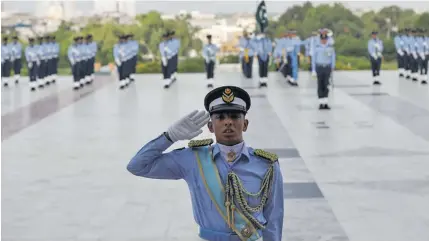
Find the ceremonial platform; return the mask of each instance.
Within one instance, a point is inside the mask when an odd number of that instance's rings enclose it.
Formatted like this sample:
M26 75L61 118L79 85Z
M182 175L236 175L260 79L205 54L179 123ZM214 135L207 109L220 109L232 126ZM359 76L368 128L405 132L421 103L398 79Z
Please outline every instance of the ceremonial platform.
M160 134L181 117L196 109L204 109L203 100L207 90L204 74L179 74L178 79L169 89L163 89L160 75L137 75L136 81L124 90L119 90L117 81L109 76L97 76L93 85L78 91L72 91L72 77L60 77L56 85L31 93L26 78L17 86L2 89L2 241L198 241L198 228L194 222L188 188L184 181L151 180L134 176L126 170L127 163L143 145ZM216 70L215 86L229 84L241 86L249 92L252 98L252 106L248 115L249 127L244 139L250 146L277 153L283 174L285 207L283 241L428 241L429 236L429 86L399 78L395 72L381 71L382 86L373 86L370 71L334 72L334 83L330 96L331 110L318 110L316 82L307 72L299 72L299 87L290 87L278 73L269 73L268 88L258 88L256 70L253 80L245 80L239 72ZM215 137L206 128L199 138ZM169 150L186 146L188 142L177 142Z

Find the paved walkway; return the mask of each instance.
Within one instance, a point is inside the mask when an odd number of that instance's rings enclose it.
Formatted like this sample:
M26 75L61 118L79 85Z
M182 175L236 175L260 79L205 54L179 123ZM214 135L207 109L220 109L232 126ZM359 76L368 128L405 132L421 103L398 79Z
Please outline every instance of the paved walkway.
M182 181L149 180L136 177L127 172L126 166L131 158L141 146L167 129L170 124L194 109L203 109L203 99L207 91L203 74L179 74L179 80L169 89L164 91L159 75L137 75L136 83L123 91L119 90L117 83L106 76L98 76L95 84L75 93L71 89L71 77L63 77L56 87L33 93L29 92L27 86L2 89L2 241L65 241L72 240L135 241L198 240L186 183ZM250 123L245 139L251 146L277 152L284 176L285 204L284 240L297 241L335 240L366 241L429 241L429 100L429 87L398 78L394 72L382 72L383 86L372 87L370 72L336 72L334 78L335 87L331 93L332 111L319 111L314 80L305 72L300 72L300 88L291 88L275 74L271 72L268 88L258 89L255 81L245 80L235 71L221 72L217 72L216 85L233 84L246 88L252 96L252 107L248 116ZM200 138L214 137L206 129ZM187 142L177 142L171 149L185 146Z

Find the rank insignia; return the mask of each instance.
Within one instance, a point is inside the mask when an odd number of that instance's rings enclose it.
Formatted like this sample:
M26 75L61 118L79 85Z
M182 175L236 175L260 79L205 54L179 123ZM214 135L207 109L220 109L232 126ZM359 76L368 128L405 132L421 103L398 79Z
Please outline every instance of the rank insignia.
M226 88L224 91L224 93L222 95L222 100L226 103L230 103L234 101L234 94L230 88Z
M271 161L272 163L277 161L278 160L278 156L276 154L265 151L261 149L255 149L254 152L255 155L262 157Z
M205 139L201 140L191 140L188 144L188 146L192 148L193 147L198 147L210 145L213 143L213 139Z

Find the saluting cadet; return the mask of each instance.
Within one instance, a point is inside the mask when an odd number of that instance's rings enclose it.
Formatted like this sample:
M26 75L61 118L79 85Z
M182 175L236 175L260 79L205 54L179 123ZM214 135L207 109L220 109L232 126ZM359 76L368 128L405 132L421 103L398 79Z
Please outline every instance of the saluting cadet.
M400 77L404 77L405 73L405 57L406 59L405 52L405 42L403 38L403 36L404 30L400 29L397 36L394 37L394 41L395 47L397 54L397 62L399 75Z
M377 36L378 32L376 31L371 32L372 36L372 37L368 42L367 46L370 57L372 71L373 79L373 84L375 85L379 85L381 84L380 79L380 72L382 61L382 57L383 57L382 53L384 48L382 40L380 40Z
M30 81L29 86L30 84L30 89L31 91L35 91L37 86L37 82L38 68L40 61L38 57L37 48L34 44L34 38L29 38L29 45L26 47L25 52L25 56L28 68L29 77Z
M329 43L328 37L326 33L321 33L320 37L320 41L316 43L313 54L312 63L312 68L316 71L318 87L319 109L330 109L328 104L328 100L329 88L328 88L330 76L335 68L335 61L336 57L335 50L332 44Z
M7 42L8 42L8 37L3 37L2 42L1 52L2 56L2 67L1 65L2 78L3 86L8 87L8 83L10 76L11 64L12 66L11 59L11 52L10 47Z
M244 90L235 86L224 86L215 89L207 94L204 100L205 111L194 111L179 120L168 128L165 132L142 147L131 160L127 167L128 171L137 176L154 179L185 180L190 190L194 217L200 228L199 237L208 241L255 240L262 238L268 241L281 241L284 213L283 180L277 156L260 149L254 149L246 144L243 138L243 134L248 128L248 121L246 115L251 105L250 95ZM190 141L187 148L182 148L166 153L162 153L174 143L180 140L190 140L202 133L201 128L206 125L216 138L216 143L211 139Z
M119 79L119 89L123 89L128 86L129 83L127 83L126 78L126 67L127 67L125 63L127 59L126 58L126 54L125 43L126 39L125 35L120 35L119 37L119 41L118 43L114 45L113 54L114 58L117 68Z
M175 37L175 31L173 30L169 32L169 37L171 44L171 49L173 52L173 57L171 58L172 64L172 72L171 77L173 81L176 81L177 79L177 74L178 60L178 56L180 49L180 41L179 39Z
M162 67L164 82L164 88L169 88L173 81L171 77L172 72L173 74L173 69L172 60L173 54L172 47L172 43L169 39L169 34L167 31L163 36L163 40L159 45L159 49L161 56L162 63Z
M81 74L81 65L80 67L81 61L81 53L79 47L79 41L80 37L78 36L74 38L74 43L68 47L68 58L71 66L74 83L74 87L73 88L74 90L78 90L81 86L80 82Z
M257 39L255 43L256 48L255 53L257 55L259 67L259 84L262 88L262 86L267 86L268 76L268 68L272 51L272 43L270 39L266 37L265 33L262 32L258 34Z
M417 79L421 79L420 80L423 85L423 81L425 81L427 76L427 72L425 75L425 69L427 69L427 65L425 53L427 52L427 45L425 45L426 41L424 37L424 33L423 29L417 29L417 35L415 39L416 41L416 49L418 57L417 61L418 63L418 68L419 70L417 74Z
M203 56L205 60L205 64L207 83L207 87L213 87L214 83L214 71L216 60L216 55L219 50L217 46L212 43L212 35L207 35L207 43L203 48Z
M11 62L13 66L15 83L18 83L19 81L22 65L21 59L22 55L22 46L20 42L18 41L18 37L16 36L14 36L12 37L13 41L14 42L10 43L11 57Z
M248 32L244 31L242 36L239 41L240 55L240 59L243 73L246 78L252 78L252 73L253 69L252 68L253 64L254 48L255 50L254 41L249 37Z
M137 41L133 39L134 35L132 33L127 35L129 44L131 49L131 56L130 67L130 73L129 78L131 82L135 80L136 67L138 58L139 46Z

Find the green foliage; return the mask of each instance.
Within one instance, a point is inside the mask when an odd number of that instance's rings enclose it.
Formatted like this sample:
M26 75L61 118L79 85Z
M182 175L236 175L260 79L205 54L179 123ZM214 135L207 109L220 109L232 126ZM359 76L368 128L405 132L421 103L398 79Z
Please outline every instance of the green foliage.
M239 63L239 56L237 55L228 55L230 56L225 56L221 58L220 59L220 64L227 63Z

